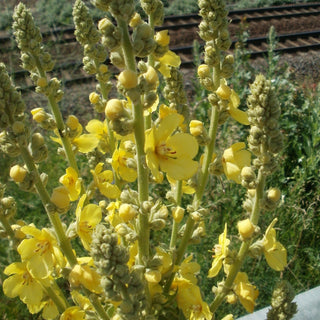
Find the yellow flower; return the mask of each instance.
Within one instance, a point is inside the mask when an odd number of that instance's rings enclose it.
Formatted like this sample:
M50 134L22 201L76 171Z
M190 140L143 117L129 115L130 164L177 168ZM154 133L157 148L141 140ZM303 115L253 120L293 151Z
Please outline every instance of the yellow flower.
M85 320L85 312L82 310L77 306L72 306L74 307L70 307L64 311L61 315L59 320Z
M177 68L180 66L181 62L181 61L180 57L170 50L168 50L162 57L158 58L155 59L160 62L160 66L158 69L159 71L164 77L169 78L170 78L170 66Z
M234 90L227 86L227 83L225 79L221 79L220 81L220 85L216 92L218 96L222 99L227 100L229 101L228 106L228 111L232 118L239 122L240 123L245 125L249 125L250 123L249 122L247 113L239 109L238 108L240 104L240 99L236 92Z
M186 180L182 181L182 192L185 194L191 194L195 193L195 189L191 186L188 183L188 181L184 181ZM176 180L172 179L171 177L167 176L167 180L168 180L171 186L172 191L175 193L176 191Z
M82 134L83 129L81 124L78 122L77 118L73 116L69 116L67 123L69 127L72 131L72 135L70 136L70 140L71 144L75 146L79 152L83 153L87 153L92 151L92 150L96 148L99 142L98 138L93 134ZM52 140L62 145L62 142L59 135L57 131L55 131L57 137L51 137Z
M158 182L162 181L162 177L159 168L166 173L172 178L178 180L184 180L193 176L196 172L198 167L198 163L192 160L196 155L198 151L198 144L195 138L189 134L185 133L177 133L173 135L172 134L183 121L183 117L178 114L171 114L161 120L159 126L155 126L146 132L146 140L145 147L147 164L156 180Z
M134 154L130 152L126 151L123 145L123 140L120 144L119 148L116 149L113 154L112 159L112 166L114 170L120 177L122 179L126 181L131 182L135 181L137 177L137 172L135 168L128 166L128 163L130 166L130 164L129 160L133 162L133 166L135 166L134 158Z
M169 45L170 41L170 36L168 34L168 30L164 30L157 32L155 35L155 40L158 44L162 46L166 46Z
M90 245L92 241L92 236L93 230L96 226L101 221L102 217L102 210L98 205L94 204L88 204L83 209L83 205L87 195L83 195L80 199L77 206L76 213L77 228L77 232L85 249L89 251L90 249Z
M239 142L234 144L229 148L224 151L222 161L225 174L228 179L233 180L237 183L241 184L241 178L240 176L242 168L246 166L250 166L251 160L251 153L245 149L245 142Z
M86 264L76 264L72 269L69 275L69 281L71 285L75 288L80 287L78 286L82 285L90 291L98 294L102 292L102 289L100 285L100 275L93 269L88 265Z
M224 260L226 257L228 253L228 246L230 242L230 241L227 237L227 224L225 224L225 228L223 233L219 235L219 244L215 245L214 252L215 252L214 259L212 263L212 267L210 269L208 273L208 278L214 277L217 275L221 268Z
M182 311L186 319L193 320L212 320L212 315L210 311L209 307L202 299L199 287L185 279L181 278L177 278L173 284L173 288L176 286L178 290L176 296L178 306Z
M32 238L28 238L23 240L20 244L17 249L20 255L23 262L26 261L28 270L33 277L42 279L46 278L50 275L54 268L57 263L60 266L64 266L65 260L60 250L59 246L55 237L49 229L45 228L39 230L32 225L21 227L21 231L28 235L32 236Z
M184 260L181 264L179 271L180 275L185 279L189 280L191 283L196 284L197 282L197 280L196 273L197 275L200 271L200 265L196 262L191 262L193 256L191 255L185 259Z
M121 192L117 186L113 184L112 185L113 179L113 174L111 170L107 170L103 171L103 163L98 163L93 171L92 169L91 172L93 175L95 184L98 188L101 194L102 194L108 198L114 199L119 197Z
M5 295L11 298L19 297L24 303L32 305L39 305L44 295L43 290L41 285L32 275L27 268L27 262L19 262L13 263L6 267L3 273L11 276L3 281L3 290Z
M69 197L71 201L76 201L78 198L81 191L81 180L78 176L77 172L72 167L68 167L66 170L66 174L60 177L59 182L63 184L66 187L69 192Z
M284 270L284 269L287 264L287 253L286 249L281 243L276 240L276 232L274 228L273 227L277 221L276 217L269 226L266 231L263 240L263 251L268 264L271 268L277 271L281 271Z
M123 222L123 220L124 219L120 218L119 213L120 204L122 204L118 201L114 202L110 202L108 206L107 205L108 214L105 219L107 221L114 227Z
M246 273L242 272L238 272L234 282L234 291L238 297L240 301L240 302L247 311L251 313L253 312L255 304L255 301L259 294L259 292L254 285L253 285L248 281L248 277Z
M50 299L46 301L44 306L43 308L42 315L43 319L48 320L55 319L59 316L59 312L55 303Z
M172 259L170 254L163 249L159 247L156 247L156 253L157 251L156 258L158 258L160 260L161 264L158 268L162 274L165 274L172 269Z
M76 305L80 306L80 308L86 311L94 311L94 307L92 305L90 301L87 297L84 296L76 290L72 290L71 293L72 298Z
M55 187L50 198L51 202L61 209L68 209L70 202L69 190L64 186Z
M94 120L90 120L85 128L91 134L95 135L99 141L98 145L98 149L101 153L105 154L109 149L109 144L108 131L107 124L106 120L102 122L96 119L92 119Z

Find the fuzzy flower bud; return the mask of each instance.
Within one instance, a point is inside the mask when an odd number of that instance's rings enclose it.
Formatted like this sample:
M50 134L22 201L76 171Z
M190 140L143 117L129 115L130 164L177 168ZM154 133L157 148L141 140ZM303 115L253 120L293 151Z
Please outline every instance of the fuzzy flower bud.
M126 89L131 89L137 86L138 82L138 78L136 72L128 69L123 71L119 74L118 79L121 85Z
M66 121L66 125L72 130L76 130L77 129L79 125L79 121L77 117L73 115L69 115Z
M119 210L119 216L126 222L130 221L131 220L137 215L137 211L132 205L124 203L125 204L121 204Z
M240 236L244 239L246 239L250 238L253 234L255 230L255 228L250 219L247 219L239 221L237 225Z
M95 92L91 92L89 96L89 100L91 104L97 104L99 102L100 98L99 94L98 94Z
M153 67L149 66L146 73L144 73L144 77L148 83L153 89L156 86L159 80L157 72Z
M112 99L108 101L105 110L105 114L108 119L113 120L119 119L124 113L124 108L121 100L117 99Z
M139 13L136 12L132 18L131 19L129 23L129 26L133 28L138 26L139 25L143 23L143 22Z
M268 190L267 195L268 200L272 201L273 202L278 202L280 199L281 195L281 191L277 188L272 188Z
M69 206L70 201L68 189L64 186L58 186L60 187L56 187L53 191L50 199L52 203L56 205L59 209L67 209Z
M159 283L161 280L161 272L157 270L150 270L145 273L145 279L150 283Z
M172 214L174 219L177 223L180 223L182 220L183 219L185 210L181 207L179 206L177 207L172 210Z
M10 176L16 183L21 182L23 181L27 173L27 170L19 165L14 165L10 170Z
M48 117L46 113L43 108L34 108L36 109L32 109L31 111L32 117L33 115L33 120L37 122L37 123L41 123L47 119Z
M202 122L198 120L192 120L189 125L190 131L190 133L194 136L198 136L202 134L203 134L204 130L204 126Z
M210 69L208 65L206 64L200 64L198 68L197 73L200 78L203 78L210 77Z
M231 90L230 87L225 84L224 81L221 81L219 88L216 91L217 94L221 99L228 100L231 94Z

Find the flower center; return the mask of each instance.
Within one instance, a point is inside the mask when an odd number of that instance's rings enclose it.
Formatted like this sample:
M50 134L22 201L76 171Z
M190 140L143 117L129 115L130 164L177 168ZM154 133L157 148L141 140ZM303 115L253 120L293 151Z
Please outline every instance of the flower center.
M156 146L156 151L157 155L158 155L165 158L165 159L172 158L176 158L175 153L176 155L176 151L171 148L167 146L165 142L162 142Z
M41 241L37 243L36 246L35 252L39 253L41 255L43 254L49 249L50 245L49 241Z

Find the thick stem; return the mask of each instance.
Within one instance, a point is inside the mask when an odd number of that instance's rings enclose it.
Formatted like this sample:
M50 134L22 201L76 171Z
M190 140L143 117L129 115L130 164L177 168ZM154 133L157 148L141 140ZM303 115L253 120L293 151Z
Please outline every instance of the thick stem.
M146 163L146 157L144 149L145 139L144 119L141 99L137 99L138 101L133 102L134 135L136 144L137 160L138 185L139 201L141 206L144 201L148 200L149 187L148 184L148 169ZM149 226L148 215L144 213L140 213L138 221L138 233L139 237L138 244L139 248L138 259L140 264L146 265L149 258L149 246L150 230ZM118 19L118 25L122 32L122 46L126 67L136 73L136 65L134 53L130 39L127 25L124 20Z

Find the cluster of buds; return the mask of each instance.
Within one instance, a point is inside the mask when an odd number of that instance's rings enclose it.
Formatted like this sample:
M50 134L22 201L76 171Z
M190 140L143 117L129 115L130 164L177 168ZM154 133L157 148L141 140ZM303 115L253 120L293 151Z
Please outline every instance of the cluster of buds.
M269 174L275 170L276 166L275 155L282 150L283 142L283 137L278 125L278 121L280 114L280 108L274 89L271 85L271 81L266 79L263 75L258 75L251 87L251 94L247 100L249 121L251 126L248 140L249 150L258 157L254 160L254 165L258 168L262 167L266 175Z
M129 255L126 248L118 244L118 235L112 226L108 225L99 224L96 228L93 234L91 246L91 253L96 265L98 273L101 275L101 285L105 292L107 298L113 301L122 301L117 311L121 320L121 316L130 319L137 318L145 303L144 292L144 288L142 280L142 274L138 267L134 269L130 272L127 264L129 260Z

